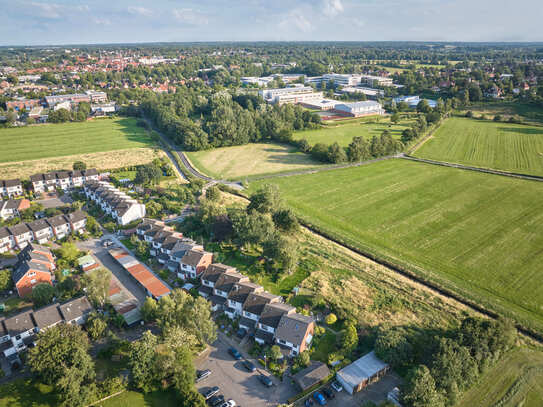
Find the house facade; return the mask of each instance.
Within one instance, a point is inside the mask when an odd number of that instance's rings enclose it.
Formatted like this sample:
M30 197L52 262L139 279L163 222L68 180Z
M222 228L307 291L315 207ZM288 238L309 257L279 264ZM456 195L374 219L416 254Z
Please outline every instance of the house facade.
M18 262L12 275L15 286L20 297L24 297L29 296L36 285L43 283L53 285L55 265L53 256L50 250L45 247L33 244L29 244L18 254Z
M111 216L121 225L126 225L134 221L145 217L145 205L140 203L123 192L122 192L109 183L104 181L99 181L89 180L84 186L84 191L88 199L92 200L101 207L104 212Z
M23 194L23 190L22 183L19 179L12 179L8 180L0 180L0 196L6 197L10 198L19 196Z
M97 181L99 179L99 175L96 169L90 169L83 171L63 171L37 174L30 176L30 180L34 192L38 194L44 192L53 191L57 189L67 190L74 187L81 187L87 182Z

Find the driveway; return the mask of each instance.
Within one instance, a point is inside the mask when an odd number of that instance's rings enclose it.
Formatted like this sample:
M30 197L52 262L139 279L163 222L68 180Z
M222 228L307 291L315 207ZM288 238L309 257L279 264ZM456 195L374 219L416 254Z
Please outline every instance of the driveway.
M95 257L101 262L103 266L110 270L116 278L138 301L140 307L145 302L146 294L142 287L130 277L124 269L113 259L102 245L100 239L91 239L89 240L77 242L77 245L80 250L90 250ZM102 239L112 238L112 235L104 235Z
M73 201L68 193L63 194L60 198L55 193L51 196L49 196L45 199L37 200L38 203L42 204L45 209L52 208L60 207L69 204L71 204Z
M224 395L225 400L234 399L239 407L261 407L276 406L281 403L285 403L288 398L294 396L298 392L288 379L281 383L276 377L270 377L275 384L270 388L265 387L258 379L260 373L271 376L261 368L251 359L257 368L256 372L250 373L242 365L243 360L237 362L227 351L231 344L228 338L220 332L217 340L212 344L209 356L202 362L195 364L198 370L210 369L212 373L209 377L196 385L199 390L203 392L214 386L219 386L220 394ZM244 353L239 346L235 348Z

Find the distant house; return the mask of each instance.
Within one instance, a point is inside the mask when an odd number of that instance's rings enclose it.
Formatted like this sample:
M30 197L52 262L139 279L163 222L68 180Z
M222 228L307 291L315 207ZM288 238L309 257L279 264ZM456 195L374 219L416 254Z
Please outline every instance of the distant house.
M237 272L222 273L217 280L214 285L213 291L213 295L209 299L212 305L212 309L225 309L226 307L228 295L233 288L236 283L245 282L249 282L249 278Z
M41 283L47 283L53 286L55 265L53 256L51 252L48 248L34 244L29 244L18 254L18 262L12 275L15 286L20 297L25 297L31 294L34 287Z
M26 224L32 232L34 236L34 240L38 242L39 244L43 244L50 240L54 237L54 233L52 228L48 222L44 219L39 219L34 221Z
M279 303L266 304L257 324L257 328L255 334L255 341L261 344L273 345L275 337L276 330L281 320L282 316L292 314L295 312L295 308L287 304Z
M229 266L219 263L214 263L209 266L202 275L201 280L202 284L199 289L199 294L205 298L209 297L213 294L213 290L215 283L218 279L223 273L235 273L237 270L233 267Z
M33 236L32 232L26 224L22 223L12 226L7 228L13 238L14 244L17 248L22 249L29 243L33 240Z
M56 238L61 239L69 235L70 233L70 224L67 220L64 215L58 215L47 219L48 224L50 225Z
M183 256L179 264L178 277L185 279L194 279L200 276L207 268L212 262L213 254L211 253L200 250L191 249Z
M22 182L18 179L11 179L9 180L0 180L0 196L2 196L10 198L22 195L23 191Z
M65 322L73 324L81 325L86 322L88 316L93 309L88 299L84 296L61 305L59 307L60 312Z
M259 293L264 291L263 287L257 284L251 282L247 280L241 281L241 280L235 283L230 290L227 299L226 309L225 311L226 315L232 319L236 317L241 316L244 304L250 294L255 293Z
M295 313L284 314L281 319L275 332L275 339L277 343L290 349L291 355L296 355L308 349L313 338L315 325L314 319L311 317Z
M370 384L374 383L384 376L389 371L389 365L377 358L374 352L374 350L337 372L336 379L340 382L347 392L351 394L360 391Z
M23 210L30 208L30 201L26 199L9 199L5 201L0 201L0 219L9 219L20 215Z
M256 293L257 292L249 294L244 304L242 310L242 317L239 322L239 326L248 330L255 328L266 305L272 303L278 303L282 302L282 298L267 292L262 292Z

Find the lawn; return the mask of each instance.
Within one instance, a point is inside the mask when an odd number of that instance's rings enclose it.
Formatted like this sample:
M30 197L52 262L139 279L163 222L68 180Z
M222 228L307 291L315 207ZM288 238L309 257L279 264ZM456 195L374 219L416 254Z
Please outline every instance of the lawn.
M323 143L327 145L337 142L344 147L348 146L354 137L361 136L368 140L375 136L379 136L387 129L395 139L399 139L403 130L407 127L407 121L397 125L390 124L389 119L379 118L379 124L373 120L369 121L349 121L344 123L338 122L331 125L324 126L318 129L298 131L294 132L294 139L306 139L311 146L317 143Z
M147 132L141 127L137 126L135 118L117 118L115 119L98 119L84 122L57 124L48 124L0 130L0 143L4 146L0 151L0 163L7 162L30 160L79 154L92 153L133 148L150 147L153 143Z
M430 139L419 148L414 155L418 157L508 171L537 175L543 175L543 127L485 121L457 117L446 120Z
M171 391L158 391L146 394L133 391L127 391L117 396L97 404L96 407L175 407L179 405L179 402L174 391L170 390Z
M354 246L379 255L493 308L497 308L543 331L543 287L540 283L543 272L541 268L543 237L543 184L539 183L413 162L397 159L365 166L290 177L280 177L251 183L251 191L266 182L278 185L287 203L306 220Z
M213 177L223 179L243 179L244 177L258 175L313 168L321 165L308 155L300 152L291 146L271 143L258 143L239 146L227 147L187 153L189 159L195 167L204 173Z
M5 384L0 385L0 407L52 407L58 405L58 401L56 396L53 392L52 387L29 380L24 380L21 379Z
M473 406L488 407L499 405L505 407L539 407L543 405L543 353L532 349L524 348L519 348L510 352L482 376L481 380L466 393L457 407L469 407Z

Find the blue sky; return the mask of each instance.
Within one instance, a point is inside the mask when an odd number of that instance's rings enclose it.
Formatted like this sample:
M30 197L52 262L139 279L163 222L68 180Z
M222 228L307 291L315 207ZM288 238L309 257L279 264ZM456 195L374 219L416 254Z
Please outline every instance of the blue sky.
M283 41L317 40L375 41L402 40L455 41L543 41L543 7L540 0L275 0L154 0L150 1L104 0L0 0L0 45L23 45L88 43L179 41L252 41L260 40Z

